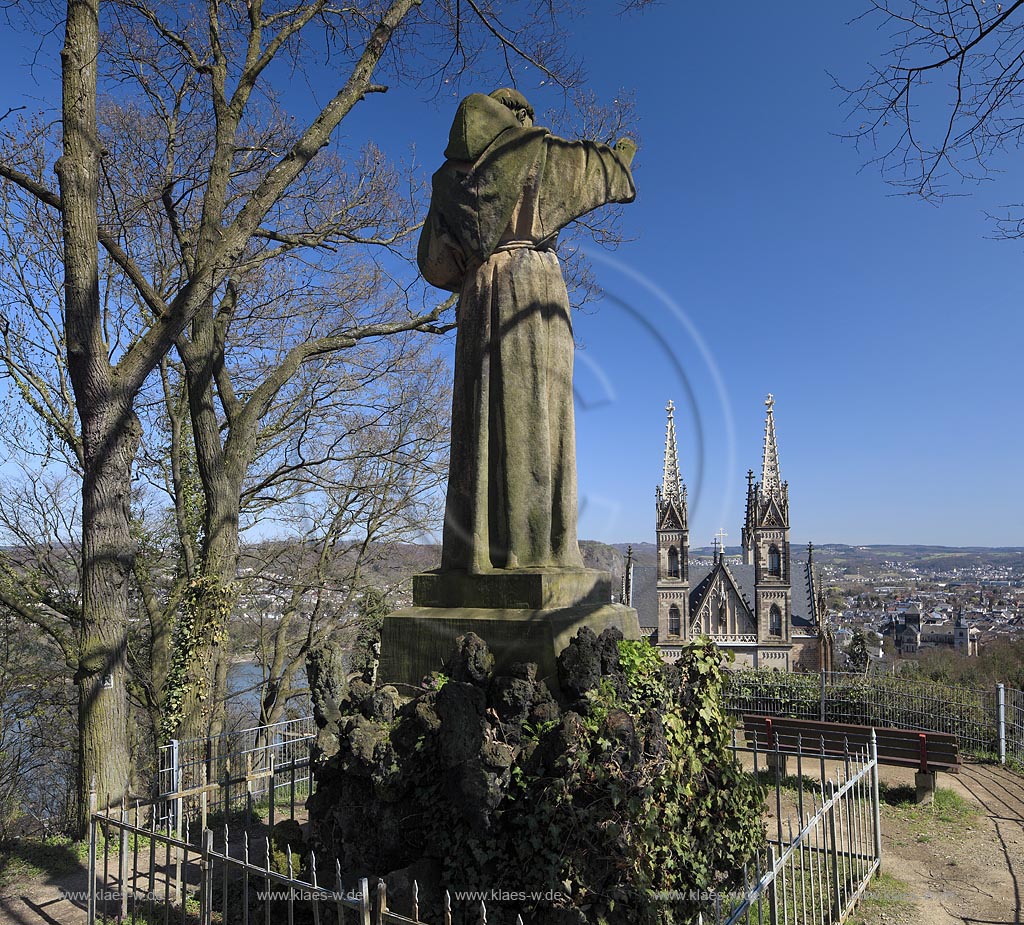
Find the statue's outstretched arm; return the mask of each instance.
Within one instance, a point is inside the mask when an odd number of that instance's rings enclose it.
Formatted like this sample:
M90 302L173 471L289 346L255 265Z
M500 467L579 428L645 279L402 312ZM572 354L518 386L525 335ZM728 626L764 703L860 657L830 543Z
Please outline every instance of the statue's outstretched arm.
M541 219L546 234L553 234L570 222L605 204L631 202L637 195L629 166L638 147L631 139L625 138L619 140L614 148L602 143L587 141L569 141L553 136L546 136L547 149L541 192Z

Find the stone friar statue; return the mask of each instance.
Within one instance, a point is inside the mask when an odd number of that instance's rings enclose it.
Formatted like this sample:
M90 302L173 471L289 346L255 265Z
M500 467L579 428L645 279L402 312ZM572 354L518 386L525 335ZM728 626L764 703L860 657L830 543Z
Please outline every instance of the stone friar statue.
M459 294L450 462L441 568L481 575L499 569L583 568L577 540L577 496L572 378L574 344L568 295L554 247L560 228L606 203L632 201L636 193L629 168L637 146L625 137L613 147L588 141L567 141L533 125L533 110L519 91L504 89L488 95L470 94L458 107L442 166L433 177L431 206L419 241L418 264L427 282Z

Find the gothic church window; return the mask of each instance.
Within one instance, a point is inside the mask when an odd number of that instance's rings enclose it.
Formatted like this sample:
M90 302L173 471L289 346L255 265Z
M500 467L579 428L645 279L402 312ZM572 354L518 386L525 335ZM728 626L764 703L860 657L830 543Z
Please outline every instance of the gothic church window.
M668 551L668 577L673 578L680 578L679 561L679 555L675 546L671 546Z
M777 605L772 605L769 616L769 634L775 636L781 636L781 623L782 617L780 609Z
M768 551L767 560L768 574L775 576L781 576L781 559L779 550L777 546L773 544Z
M679 610L676 605L672 605L669 610L669 634L679 636L681 623Z

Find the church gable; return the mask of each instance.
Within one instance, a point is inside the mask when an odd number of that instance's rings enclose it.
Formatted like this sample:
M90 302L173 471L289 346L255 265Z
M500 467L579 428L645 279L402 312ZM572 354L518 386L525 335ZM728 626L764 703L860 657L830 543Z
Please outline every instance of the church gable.
M691 598L690 629L691 636L701 635L720 636L725 635L756 634L755 620L741 591L727 568L720 561L695 591Z
M757 527L766 528L783 528L787 526L787 520L780 508L777 499L773 498L769 498L762 510Z
M685 529L683 519L674 500L669 499L665 503L658 529L662 531L671 530L681 530Z

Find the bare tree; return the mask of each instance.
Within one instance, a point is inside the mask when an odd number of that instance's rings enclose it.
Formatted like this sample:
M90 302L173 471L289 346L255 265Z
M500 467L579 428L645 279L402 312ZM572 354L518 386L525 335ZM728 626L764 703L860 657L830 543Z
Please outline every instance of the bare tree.
M68 0L63 16L62 117L42 151L10 133L0 157L0 176L59 215L62 227L63 324L59 332L81 433L82 509L82 588L76 675L80 692L80 826L84 831L89 782L116 797L129 783L126 671L130 580L136 546L131 527L131 473L143 432L134 405L147 379L194 320L213 319L203 336L215 333L221 312L234 313L238 273L287 251L331 246L339 223L316 209L285 208L290 192L301 193L308 169L358 103L385 89L375 74L388 72L438 87L491 60L512 75L516 62L527 62L569 89L580 77L576 64L563 56L558 25L559 4L516 3L500 10L486 0L395 0L335 6L327 0L287 3L282 0L211 0L189 8L159 0ZM144 117L166 130L164 143L150 150L152 185L132 184L119 175L121 164L100 129L101 89L112 98L130 99ZM327 68L338 76L335 93L309 118L284 132L268 89L276 68ZM177 247L181 272L164 277L152 257L157 241ZM176 129L190 124L211 126L206 138L181 147ZM110 339L108 311L135 322L122 339ZM116 273L103 299L101 251ZM50 165L57 172L58 190L45 181ZM210 392L191 390L190 402L206 401ZM145 312L127 312L128 304L145 306ZM155 216L161 208L159 226L142 219ZM212 586L212 599L228 591ZM217 354L202 350L207 364Z
M428 353L412 343L409 349L396 351L381 374L375 394L355 408L340 409L336 428L347 436L326 465L312 467L301 475L308 487L290 517L294 540L276 547L278 555L271 558L267 549L254 550L248 558L265 556L270 570L288 578L276 581L280 604L272 621L262 612L247 615L256 625L252 653L264 672L260 717L261 724L277 722L288 700L304 688L304 662L309 651L338 634L354 636L362 598L387 583L387 561L394 544L416 540L437 522L446 461L441 451L448 438L447 413L449 376Z
M851 118L858 124L847 134L866 146L871 160L900 191L936 200L951 194L950 182L988 178L994 159L1020 146L1024 125L1021 103L1024 86L1024 3L969 0L926 2L922 0L874 0L861 18L891 36L888 49L860 86L843 86Z
M7 824L29 819L34 830L62 832L75 810L75 714L72 682L75 668L74 628L80 611L76 570L77 552L77 498L81 487L73 476L56 476L38 469L4 480L1 489L5 502L0 507L0 668L0 838Z

